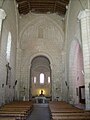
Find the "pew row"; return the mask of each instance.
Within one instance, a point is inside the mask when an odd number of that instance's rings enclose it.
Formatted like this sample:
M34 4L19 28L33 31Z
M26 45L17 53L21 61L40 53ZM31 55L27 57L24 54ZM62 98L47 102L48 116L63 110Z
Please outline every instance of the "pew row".
M10 118L12 117L0 117L0 120L15 120L15 117Z
M26 120L26 119L31 112L33 107L33 105L32 101L15 101L17 102L13 102L9 104L7 104L5 105L0 108L0 119L1 120L1 118L6 119L8 116L10 118L11 116L12 120L15 118L15 120Z
M50 102L49 105L50 110L51 114L51 120L90 120L90 112L89 111L87 112L83 110L77 108L63 101L52 101L54 102Z

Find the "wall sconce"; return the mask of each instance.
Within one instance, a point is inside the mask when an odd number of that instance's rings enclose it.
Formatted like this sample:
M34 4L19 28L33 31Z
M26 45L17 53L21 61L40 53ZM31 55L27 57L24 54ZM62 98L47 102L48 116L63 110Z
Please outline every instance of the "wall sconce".
M83 70L81 71L83 75L85 74Z
M2 84L2 88L4 88L4 84Z
M67 81L65 81L66 87L67 85Z
M77 82L79 79L79 75L77 78Z
M25 85L23 89L24 89L24 93L26 90Z
M55 89L58 90L58 88Z
M15 87L17 84L17 79L15 82Z
M11 88L11 85L9 85L9 88Z
M65 83L68 89L69 89L69 87L67 81L65 81Z

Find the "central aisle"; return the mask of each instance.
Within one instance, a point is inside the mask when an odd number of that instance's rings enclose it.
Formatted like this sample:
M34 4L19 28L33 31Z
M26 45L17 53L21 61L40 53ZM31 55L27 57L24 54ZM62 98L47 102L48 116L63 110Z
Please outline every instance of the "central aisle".
M30 115L27 120L50 120L50 114L48 106L48 104L34 104L34 107L31 114Z

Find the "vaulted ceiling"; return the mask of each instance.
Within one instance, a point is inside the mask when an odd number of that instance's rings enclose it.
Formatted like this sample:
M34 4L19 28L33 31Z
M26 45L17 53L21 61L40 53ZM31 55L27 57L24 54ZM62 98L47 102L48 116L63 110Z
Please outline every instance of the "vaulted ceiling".
M66 6L68 5L69 1L70 0L16 0L16 1L18 5L18 10L20 14L26 14L30 12L30 11L36 13L58 13L60 15L65 15L66 11Z

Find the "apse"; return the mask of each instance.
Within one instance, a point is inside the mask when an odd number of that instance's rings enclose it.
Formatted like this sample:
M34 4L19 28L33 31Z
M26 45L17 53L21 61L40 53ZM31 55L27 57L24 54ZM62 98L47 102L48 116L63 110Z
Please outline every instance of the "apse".
M34 58L31 63L31 68L30 73L31 71L31 77L30 81L31 85L31 94L34 98L34 96L38 96L42 93L40 92L43 91L43 95L47 96L45 97L49 96L47 97L51 96L51 73L50 62L48 58L44 56L38 56Z

